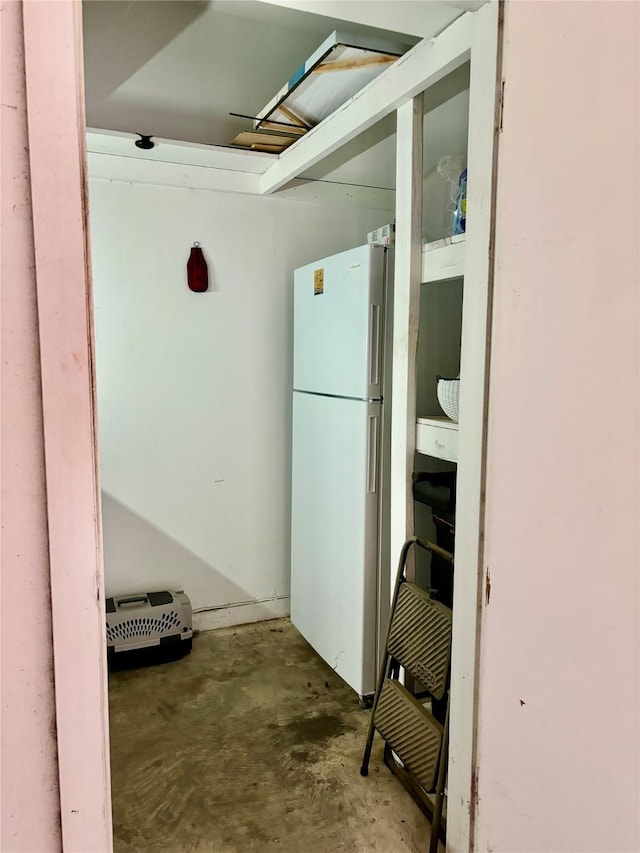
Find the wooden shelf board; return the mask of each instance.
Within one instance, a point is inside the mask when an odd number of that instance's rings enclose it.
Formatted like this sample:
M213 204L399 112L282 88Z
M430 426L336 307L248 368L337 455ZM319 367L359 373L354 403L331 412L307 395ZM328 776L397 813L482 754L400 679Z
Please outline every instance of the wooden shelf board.
M426 417L417 417L417 424L430 427L451 429L457 431L460 425L446 416L430 416Z
M416 421L416 452L450 462L457 462L458 446L458 424L443 416L434 416L430 417L418 417Z
M466 235L462 234L423 245L422 252L422 283L430 283L458 278L464 276L465 240Z

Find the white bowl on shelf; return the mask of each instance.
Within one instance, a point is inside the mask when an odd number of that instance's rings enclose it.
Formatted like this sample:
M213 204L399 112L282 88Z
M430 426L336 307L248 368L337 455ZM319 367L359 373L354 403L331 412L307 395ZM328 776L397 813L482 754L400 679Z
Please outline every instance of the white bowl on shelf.
M454 422L458 424L459 416L459 392L460 382L459 378L448 378L437 376L437 396L439 404L446 415Z

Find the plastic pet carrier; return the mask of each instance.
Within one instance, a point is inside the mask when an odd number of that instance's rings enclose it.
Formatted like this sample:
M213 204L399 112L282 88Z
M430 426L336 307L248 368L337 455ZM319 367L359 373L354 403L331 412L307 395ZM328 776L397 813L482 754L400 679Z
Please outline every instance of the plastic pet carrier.
M192 647L192 609L188 596L182 591L163 590L108 598L106 602L106 631L108 662L110 670L141 666L175 660L190 652Z

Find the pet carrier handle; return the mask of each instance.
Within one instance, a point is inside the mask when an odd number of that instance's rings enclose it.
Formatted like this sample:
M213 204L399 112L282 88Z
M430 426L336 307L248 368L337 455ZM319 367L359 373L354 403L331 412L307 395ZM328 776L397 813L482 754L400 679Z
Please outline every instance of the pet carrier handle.
M141 596L136 596L124 598L118 600L118 605L123 606L143 602L148 602L148 598L145 594Z

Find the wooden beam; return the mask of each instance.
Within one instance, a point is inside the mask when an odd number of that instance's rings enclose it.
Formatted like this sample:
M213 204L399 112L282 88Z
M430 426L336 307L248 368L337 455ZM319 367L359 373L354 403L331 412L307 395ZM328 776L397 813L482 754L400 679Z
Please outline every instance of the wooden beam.
M479 677L482 614L485 604L485 575L483 542L487 405L493 269L493 240L499 99L500 51L501 30L499 3L494 1L473 13L475 22L471 52L468 164L469 175L473 176L468 185L464 273L464 293L462 331L459 441L457 476L457 493L450 730L450 769L448 781L447 848L456 853L474 848L474 823L477 804L474 781L476 777L477 683Z
M261 177L261 191L270 194L336 150L362 132L467 61L470 55L473 13L466 13L438 36L428 41L421 42L401 57L375 79L283 153L279 158Z
M249 150L259 151L278 154L284 150L284 146L280 145L271 145L263 143L252 143Z
M391 501L390 542L392 563L398 558L404 542L413 532L412 474L414 469L416 422L416 366L422 269L421 227L422 223L423 123L423 99L421 93L397 110L396 193L396 231L393 318L393 340L391 422Z
M258 175L225 169L191 166L178 163L150 161L117 155L90 153L88 157L89 179L117 181L135 184L143 184L220 192L227 192L258 195L260 191ZM351 205L357 207L380 209L385 222L393 218L395 203L395 190L317 180L294 179L278 196L311 203Z
M337 60L320 64L311 73L316 74L339 71L349 70L372 66L388 64L395 62L398 58L396 55L384 54L386 55L376 55L372 57L363 57L355 59Z
M255 145L277 146L282 150L290 145L295 141L293 137L272 133L267 133L251 130L253 131L241 131L232 141L231 145L249 148Z
M302 128L306 131L313 127L309 123L303 120L293 111L288 107L281 103L276 110L279 111L294 124Z
M136 134L88 129L86 135L88 153L93 154L115 155L140 161L168 163L257 174L261 174L275 161L275 157L228 146L206 145L153 137L154 149L142 150L135 146Z
M134 158L127 156L96 153L88 153L89 178L94 179L103 179L155 185L228 192L259 194L259 176L251 173L226 169Z
M290 125L289 128L284 128L283 123L272 121L266 120L261 120L257 126L257 130L270 130L281 134L285 133L300 136L307 132L307 128L300 125Z

